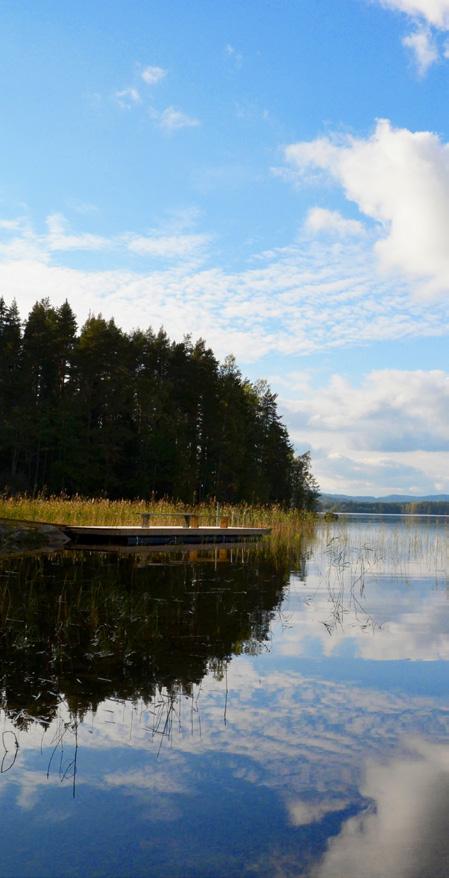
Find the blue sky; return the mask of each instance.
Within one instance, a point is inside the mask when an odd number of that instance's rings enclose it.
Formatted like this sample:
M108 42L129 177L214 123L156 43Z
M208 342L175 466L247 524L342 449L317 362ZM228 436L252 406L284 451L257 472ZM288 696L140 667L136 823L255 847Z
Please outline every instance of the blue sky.
M15 295L24 317L36 299L48 295L55 304L68 297L81 323L90 311L99 312L127 328L164 325L171 337L203 336L221 358L232 351L249 378L266 377L278 394L284 418L299 451L311 448L316 474L323 490L362 494L449 492L449 374L446 354L449 329L449 0L274 0L163 2L3 1L0 8L2 136L0 140L0 288L8 301Z

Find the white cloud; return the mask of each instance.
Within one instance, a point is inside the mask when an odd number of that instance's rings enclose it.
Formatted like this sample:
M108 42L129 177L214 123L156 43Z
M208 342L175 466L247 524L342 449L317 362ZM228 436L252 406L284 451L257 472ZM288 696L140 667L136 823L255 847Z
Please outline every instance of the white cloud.
M423 370L409 371L385 369L368 373L357 387L340 375L334 375L328 385L320 390L311 389L309 397L298 403L298 408L306 418L307 428L321 432L338 433L345 432L345 443L351 438L350 445L364 449L387 451L398 450L440 450L449 451L449 373L439 370L427 371Z
M437 62L440 57L440 47L437 42L438 31L449 31L449 0L377 0L383 7L403 13L416 25L414 31L403 38L402 42L404 46L412 51L417 66L418 72L421 76L425 75L431 65ZM442 55L447 59L447 52L443 47Z
M46 236L39 236L34 230L31 224L26 217L20 217L10 220L6 220L0 223L0 262L12 260L12 262L21 261L49 262L50 255L46 240Z
M203 234L186 234L164 235L141 236L133 237L129 240L128 247L130 251L143 255L149 255L164 258L184 258L199 251L204 249L210 241L210 237Z
M114 96L116 101L122 109L130 109L140 103L141 103L141 97L139 92L135 87L130 87L117 91Z
M150 115L157 119L159 127L168 132L171 132L185 128L197 127L201 124L198 118L191 116L172 106L169 106L160 113L154 110L150 111Z
M402 40L403 45L412 51L419 75L424 76L427 72L431 65L437 62L439 57L438 49L431 33L428 29L421 28L406 36Z
M402 452L383 454L348 448L346 453L334 451L327 446L323 448L312 445L313 470L323 491L353 495L385 496L389 494L414 495L424 495L438 493L449 493L449 479L446 475L449 464L449 454L442 452ZM342 443L338 442L339 448Z
M345 218L342 214L337 211L316 207L310 209L305 220L305 229L312 233L328 232L340 236L364 235L365 231L363 224L359 221Z
M290 246L258 254L241 271L229 272L213 263L212 236L191 231L192 215L168 218L166 225L145 235L125 233L109 238L85 232L70 233L63 217L57 214L48 218L49 232L41 235L26 227L18 233L5 231L0 236L0 286L11 298L15 295L21 308L30 307L39 296L48 295L57 301L67 296L82 320L92 308L114 317L125 327L164 324L170 334L181 338L186 330L206 338L221 356L233 351L239 359L248 362L271 352L286 356L304 354L375 341L445 335L449 330L449 305L445 303L410 302L409 288L395 277L394 283L378 277L366 238L301 240ZM115 268L109 271L69 267L60 255L54 263L55 252L106 250L113 252ZM129 259L130 248L143 262L131 270ZM157 271L148 260L158 259Z
M381 5L388 8L405 13L410 16L416 18L422 18L431 25L437 28L444 29L449 29L449 0L380 0Z
M22 226L22 221L19 219L0 219L0 230L12 231L19 230Z
M379 235L375 248L382 267L389 271L399 270L405 276L414 280L416 291L423 296L434 296L449 293L449 145L441 141L437 135L428 131L412 132L407 129L394 129L386 119L377 123L373 136L363 139L348 137L341 139L321 138L314 141L291 144L285 150L285 159L300 181L313 169L326 172L341 185L348 200L357 204L360 211L378 223Z
M76 250L97 251L110 247L110 242L107 238L97 235L88 233L74 234L67 233L67 223L64 217L57 213L47 216L48 234L46 240L49 251L63 251Z
M376 370L365 375L357 386L340 375L334 375L327 385L321 388L303 386L300 400L282 399L282 408L291 433L301 446L305 444L313 449L314 471L324 490L351 494L424 493L449 491L449 373L439 370L428 371Z
M144 82L148 85L154 85L161 81L167 74L167 70L159 66L146 66L141 73L141 77Z

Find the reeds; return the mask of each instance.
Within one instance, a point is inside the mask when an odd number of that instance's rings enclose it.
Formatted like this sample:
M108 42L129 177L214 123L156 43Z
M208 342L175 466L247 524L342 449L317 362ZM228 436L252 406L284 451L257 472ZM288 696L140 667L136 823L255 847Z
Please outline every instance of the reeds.
M242 503L235 505L209 502L190 507L184 502L165 499L156 501L142 500L110 500L102 498L93 498L54 496L39 496L31 498L26 495L0 499L0 518L27 521L37 521L57 524L80 525L140 525L140 515L145 512L152 512L151 524L157 525L182 524L178 514L187 510L199 515L199 525L215 525L221 517L227 516L230 526L271 527L273 542L294 543L300 534L312 531L317 518L314 514L298 510L287 510L277 505L265 506Z

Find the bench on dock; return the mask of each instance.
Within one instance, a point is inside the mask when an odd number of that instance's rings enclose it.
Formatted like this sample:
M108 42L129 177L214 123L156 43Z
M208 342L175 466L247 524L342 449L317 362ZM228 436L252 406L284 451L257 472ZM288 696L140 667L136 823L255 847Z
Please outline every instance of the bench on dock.
M141 519L141 527L151 527L150 522L151 518L168 517L180 517L184 519L183 527L188 528L198 528L198 523L200 518L207 518L210 516L201 516L193 512L172 512L168 513L152 512L147 512L143 513L140 513ZM218 526L221 528L227 528L229 525L229 516L220 516Z

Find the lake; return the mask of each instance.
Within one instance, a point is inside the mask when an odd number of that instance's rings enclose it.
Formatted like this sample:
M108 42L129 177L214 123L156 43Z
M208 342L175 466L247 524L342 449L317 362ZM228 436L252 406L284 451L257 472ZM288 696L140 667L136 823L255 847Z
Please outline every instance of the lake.
M298 539L295 545L163 552L62 552L8 556L0 559L0 798L2 833L0 876L147 876L165 878L437 878L449 875L449 519L357 516L317 525L315 535Z

